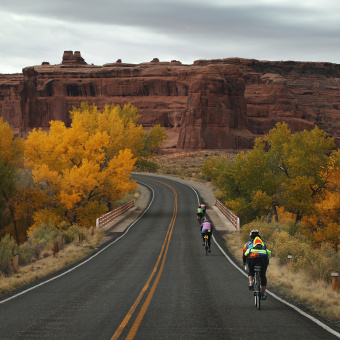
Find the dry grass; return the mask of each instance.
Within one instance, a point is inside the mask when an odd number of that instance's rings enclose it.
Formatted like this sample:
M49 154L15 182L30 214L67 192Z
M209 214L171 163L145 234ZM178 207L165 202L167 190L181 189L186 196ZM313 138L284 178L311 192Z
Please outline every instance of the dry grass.
M276 258L271 258L267 273L268 283L268 288L273 287L283 293L290 298L302 304L307 305L310 309L319 314L334 321L340 322L340 292L332 291L331 286L328 284L319 280L312 281L302 272L297 273L290 270L287 265L281 265ZM244 243L241 241L239 233L228 233L225 238L228 248L240 264L242 263L240 254L242 254L242 250Z
M0 294L7 292L36 280L50 274L54 273L70 264L77 262L88 255L102 242L104 235L103 231L95 230L94 235L88 234L86 239L81 243L72 243L61 249L55 258L52 249L47 249L42 252L44 257L28 265L20 267L17 273L7 277L5 276L0 276Z

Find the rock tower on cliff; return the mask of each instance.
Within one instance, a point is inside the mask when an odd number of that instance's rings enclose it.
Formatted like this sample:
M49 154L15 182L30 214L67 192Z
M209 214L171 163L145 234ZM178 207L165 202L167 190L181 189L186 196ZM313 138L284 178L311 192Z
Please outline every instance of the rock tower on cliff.
M87 64L83 58L82 59L81 55L80 51L75 51L73 54L73 51L64 51L62 62L62 65L87 65Z

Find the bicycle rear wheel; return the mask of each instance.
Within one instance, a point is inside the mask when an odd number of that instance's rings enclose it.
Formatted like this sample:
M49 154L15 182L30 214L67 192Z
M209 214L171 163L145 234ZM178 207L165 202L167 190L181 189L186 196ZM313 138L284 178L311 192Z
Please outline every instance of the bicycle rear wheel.
M208 241L209 240L205 239L205 247L206 255L208 255Z
M257 271L255 274L254 290L255 300L255 305L260 311L261 303L261 294L260 279L259 274Z

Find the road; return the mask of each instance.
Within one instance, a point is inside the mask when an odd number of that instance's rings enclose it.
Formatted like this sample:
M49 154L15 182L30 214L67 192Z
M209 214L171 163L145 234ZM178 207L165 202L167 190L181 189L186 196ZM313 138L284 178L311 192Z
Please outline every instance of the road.
M138 180L152 189L152 202L144 214L123 236L108 244L93 256L80 263L76 268L40 284L0 302L0 339L7 339L179 339L248 339L255 336L262 339L337 339L337 337L288 306L270 296L259 312L254 306L252 294L248 291L247 280L228 260L214 243L211 252L207 257L202 246L195 214L198 200L196 193L190 186L164 178L138 175Z

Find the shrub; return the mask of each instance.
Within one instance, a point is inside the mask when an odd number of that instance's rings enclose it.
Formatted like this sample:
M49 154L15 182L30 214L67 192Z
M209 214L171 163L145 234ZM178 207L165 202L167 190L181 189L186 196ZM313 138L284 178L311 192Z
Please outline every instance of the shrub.
M223 203L224 202L226 201L226 198L224 194L221 190L217 189L214 191L214 195L216 199Z
M340 254L334 251L331 245L327 243L323 243L320 248L315 248L309 247L305 252L304 257L297 258L296 265L297 269L306 271L309 276L315 278L329 282L331 279L331 274L332 270L340 271Z
M267 242L272 242L274 232L280 230L288 230L288 227L286 225L276 222L268 222L265 217L261 219L258 219L254 221L244 225L241 229L241 238L243 242L247 242L249 239L249 235L251 231L252 230L256 230L260 231L262 239Z
M144 172L148 172L153 173L157 172L160 168L160 165L154 162L143 159L138 159L135 164L135 167L137 171Z
M34 228L28 235L27 245L27 249L31 249L29 252L33 250L35 258L39 259L41 252L47 247L53 248L52 243L59 238L60 234L59 230L55 226L52 222L48 225L42 224L38 227Z
M33 244L28 242L23 243L25 244L20 245L20 246L18 249L19 261L19 265L26 265L32 262L36 257L36 252Z
M272 240L272 244L271 242L273 256L277 257L281 264L286 264L288 255L292 255L295 262L305 257L306 253L310 250L311 245L307 243L303 238L293 237L285 230L277 230L273 233Z
M16 252L17 248L17 246L15 242L9 234L6 234L2 239L0 242L0 270L4 275L8 275L11 274L12 270L12 263L13 257Z
M85 234L86 229L76 224L72 224L67 230L63 230L62 232L62 236L66 244L74 241L79 239L79 235L82 234L86 237L86 232Z

